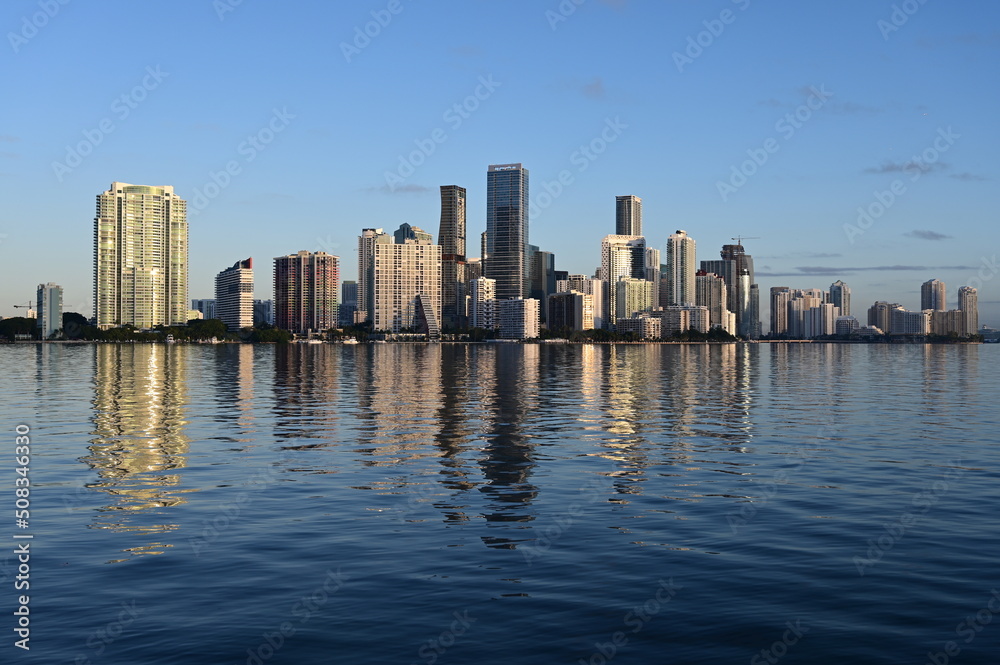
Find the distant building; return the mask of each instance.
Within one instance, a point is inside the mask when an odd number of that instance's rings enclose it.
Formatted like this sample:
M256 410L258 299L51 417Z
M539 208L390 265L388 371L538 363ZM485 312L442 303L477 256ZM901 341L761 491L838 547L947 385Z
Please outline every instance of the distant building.
M946 310L946 286L944 282L936 279L932 279L922 284L921 289L921 310L935 310L942 311Z
M541 304L546 302L549 295L556 292L555 265L555 255L551 252L540 250L537 246L529 245L529 271L530 275L529 286L529 294L531 298L539 300ZM541 310L541 318L542 324L546 322L547 311Z
M692 330L700 332L708 332L710 328L710 315L707 307L691 305L676 305L664 308L659 314L662 322L661 329L662 336L666 337Z
M616 196L616 229L615 233L619 235L638 236L642 236L642 198L632 195Z
M902 309L898 303L890 303L886 301L877 301L868 310L867 322L868 326L877 328L884 334L890 334L892 323L892 312L897 309Z
M558 330L564 328L569 328L576 331L594 329L593 300L593 295L571 290L550 295L547 300L548 306L548 326L550 330Z
M216 276L215 290L216 294L215 303L216 315L226 326L227 330L234 331L253 326L254 279L252 264L252 257L248 259L236 262L233 266L222 271Z
M479 277L469 282L470 294L469 314L471 327L489 330L494 330L499 327L498 308L496 297L496 279Z
M931 319L930 311L921 311L919 312L906 310L901 307L896 307L891 312L891 320L889 334L894 335L920 336L929 334L931 331L930 325Z
M50 282L46 284L39 284L37 288L37 323L42 340L48 339L56 332L62 330L62 307L63 291L62 287L54 283Z
M529 292L528 282L530 277L527 255L529 240L529 172L520 163L488 165L487 190L486 249L482 256L486 262L484 273L487 277L497 280L497 297L501 300L526 297Z
M97 212L94 222L94 297L96 325L102 330L127 324L146 330L158 325L185 325L188 308L188 225L186 215L186 201L176 195L172 186L143 186L113 181L110 189L97 196Z
M855 317L842 315L837 318L835 326L835 333L839 336L849 336L854 334L860 329L860 323Z
M654 306L653 295L653 284L643 279L639 279L627 277L620 277L613 285L615 292L615 318L630 318L639 313L652 311Z
M666 245L666 275L665 284L667 291L665 301L667 305L686 305L695 303L696 244L694 239L688 236L685 230L678 230L668 237Z
M295 254L274 258L274 295L276 327L296 333L306 333L310 331L324 331L336 325L338 316L339 258L321 251L313 253L303 250Z
M253 326L258 327L263 325L274 326L274 300L269 300L255 299L253 302Z
M605 323L610 324L605 308L605 282L599 279L580 274L569 274L565 280L557 280L556 287L557 292L577 291L592 296L593 306L593 328L602 329L606 327Z
M786 286L778 286L770 288L770 334L775 337L787 336L789 332L788 319L788 304L792 298L791 289Z
M634 333L642 340L657 340L661 338L662 334L662 322L660 317L645 314L637 316L620 318L616 319L616 332L623 334Z
M394 236L366 229L359 238L359 263L370 267L365 272L365 279L370 281L370 303L367 315L375 331L398 333L408 329L435 338L440 336L441 296L441 247L432 243L428 236L411 235L401 227L404 232L395 234L396 238L403 238L403 243L393 242ZM359 298L362 290L359 283Z
M530 339L539 337L539 308L540 304L537 299L511 299L499 301L499 317L500 321L499 336L503 339Z
M212 319L217 318L216 313L216 299L192 299L190 309L200 311L203 319Z
M830 302L840 309L841 316L851 316L851 290L849 286L839 279L830 286Z
M454 328L466 327L466 308L465 304L466 292L466 189L456 185L441 185L440 189L441 207L438 240L442 252L441 285L442 311L442 324Z
M606 284L603 308L606 314L606 323L608 327L612 326L614 318L631 316L631 312L621 315L616 304L617 292L615 285L619 278L624 277L645 281L645 256L646 245L645 238L641 236L617 235L607 235L602 240L600 277Z
M338 322L341 328L354 325L355 312L357 311L358 289L358 285L356 281L346 280L341 284L341 296L338 311Z
M709 311L710 321L710 328L720 328L729 334L736 335L735 314L729 311L727 307L727 292L724 280L715 274L699 270L695 275L695 305L706 307Z
M958 309L962 311L964 320L960 335L964 336L977 334L979 328L978 305L978 293L976 288L967 286L959 287L958 294Z

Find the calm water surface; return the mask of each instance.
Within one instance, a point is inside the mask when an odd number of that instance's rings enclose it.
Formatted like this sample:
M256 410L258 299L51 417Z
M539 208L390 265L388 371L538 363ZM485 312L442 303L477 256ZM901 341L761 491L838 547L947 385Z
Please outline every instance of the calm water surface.
M927 663L1000 664L1000 592L1000 529L999 347L800 345L691 346L439 345L308 346L50 345L0 347L5 449L12 453L16 424L30 425L33 455L30 529L19 532L8 509L8 533L32 533L30 653L13 647L16 561L9 546L0 556L1 604L8 609L0 662L163 664L459 663ZM10 454L2 485L14 487Z

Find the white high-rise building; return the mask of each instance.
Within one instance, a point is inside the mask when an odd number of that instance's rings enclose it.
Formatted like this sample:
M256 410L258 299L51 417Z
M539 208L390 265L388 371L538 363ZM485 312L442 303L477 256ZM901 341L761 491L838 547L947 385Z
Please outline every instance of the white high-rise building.
M376 235L370 245L373 256L364 258L364 262L372 265L369 273L371 280L370 294L373 298L369 315L374 330L396 333L412 328L436 338L440 334L441 292L441 271L442 259L441 246L432 244L426 237L416 238L401 235L403 243L393 242L393 236L382 234ZM362 234L360 247L364 248L368 239ZM359 284L359 299L362 290Z
M531 339L539 336L540 301L536 299L527 299L518 298L499 301L499 336L503 339Z
M711 328L720 328L732 335L736 335L735 313L730 312L727 307L728 297L727 288L723 278L713 273L708 273L700 269L695 275L695 305L708 308Z
M234 331L253 326L254 322L254 277L252 265L252 258L236 262L233 266L222 271L216 276L215 297L215 314L226 326L227 330Z
M94 296L96 325L103 329L129 324L141 329L162 325L186 325L188 310L188 225L186 217L186 201L176 195L172 186L143 186L113 181L110 189L97 196L97 211L94 222Z
M604 308L606 315L605 324L608 328L618 316L616 302L617 295L615 285L619 278L624 277L645 280L645 253L646 247L645 238L641 236L617 235L609 235L602 239L601 268L600 278L606 282Z
M688 236L684 230L678 230L668 237L666 245L666 274L664 282L667 291L664 301L669 305L678 305L693 304L695 300L696 244L694 239Z
M50 282L46 284L39 284L37 288L37 322L42 340L48 339L55 332L62 329L62 309L63 291L62 287L54 283Z
M629 318L639 313L652 311L654 306L653 295L653 284L643 279L637 279L626 277L621 277L614 284L615 294L615 318Z
M829 292L830 296L830 302L839 308L841 312L841 316L851 316L851 289L847 284L840 280L831 284Z
M470 295L469 308L470 323L472 327L493 330L498 327L498 319L496 293L496 279L480 277L474 279L469 282Z

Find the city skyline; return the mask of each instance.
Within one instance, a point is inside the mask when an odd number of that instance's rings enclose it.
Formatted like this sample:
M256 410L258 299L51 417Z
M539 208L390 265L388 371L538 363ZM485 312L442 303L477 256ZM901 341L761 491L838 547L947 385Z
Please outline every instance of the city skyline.
M586 2L563 20L550 21L547 6L516 2L478 7L480 21L470 25L446 12L406 6L375 40L348 59L340 47L381 8L301 4L311 17L245 3L219 15L211 6L174 5L167 16L154 5L69 6L0 62L11 84L36 93L8 109L0 144L0 188L8 205L0 219L0 255L7 271L0 289L0 315L14 316L39 282L63 284L65 311L92 312L92 289L82 288L92 266L76 249L90 238L89 198L113 181L170 183L190 207L190 298L211 298L215 273L240 256L261 260L303 248L342 256L344 275L356 275L352 244L360 226L437 228L439 185L451 182L467 189L469 250L486 226L486 189L480 173L487 164L519 161L532 169L530 242L555 254L559 270L591 275L597 259L592 240L614 232L615 196L640 196L647 247L664 251L668 233L682 227L712 252L732 236L760 236L746 247L757 261L757 281L765 294L776 284L808 289L840 278L850 283L859 307L883 298L917 309L921 284L929 279L978 287L982 323L1000 324L996 173L991 157L999 136L990 115L999 94L988 81L997 58L996 41L979 26L997 24L1000 7L927 5L890 31L878 27L891 16L891 4L844 2L835 7L733 3L734 20L717 36L705 31L719 12L703 6ZM322 32L324 39L301 39L287 52L256 53L249 46L293 29ZM16 35L35 6L11 4L0 10L0 22ZM590 47L597 38L629 43L623 53L600 55ZM127 43L95 47L86 35L114 30ZM156 18L165 34L137 34L128 26ZM178 49L167 28L191 34L189 49ZM555 46L576 56L553 64L543 55ZM832 56L844 42L857 45L853 57ZM205 61L232 72L221 84ZM356 108L337 103L347 95L367 99ZM268 280L260 280L257 297L270 298ZM30 256L40 246L47 252L43 263ZM449 72L432 81L427 71ZM387 86L372 86L384 72Z

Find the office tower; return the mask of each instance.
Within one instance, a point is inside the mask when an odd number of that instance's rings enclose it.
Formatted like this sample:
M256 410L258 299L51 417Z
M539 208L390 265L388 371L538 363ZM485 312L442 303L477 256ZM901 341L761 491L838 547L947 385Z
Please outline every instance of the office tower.
M571 290L563 292L558 292L548 296L547 303L548 312L547 317L549 330L559 330L563 328L569 328L575 331L594 329L593 296L577 291Z
M616 235L642 236L642 198L632 195L624 195L622 196L616 196Z
M557 282L560 280L567 280L569 275L568 271L560 270L554 270L554 277Z
M503 339L529 339L539 337L539 314L540 304L537 299L517 299L499 300L499 337Z
M653 299L653 285L646 280L627 277L620 277L613 285L615 292L615 308L614 312L615 318L628 318L642 312L651 312L654 306Z
M548 296L556 291L555 268L555 259L553 253L540 250L537 246L529 245L529 264L530 272L529 293L530 297L538 300L542 303L547 302ZM543 307L540 314L542 323L546 322L546 311Z
M255 299L253 302L253 311L254 327L260 327L264 325L274 326L274 300Z
M893 310L901 306L896 303L889 303L885 301L877 301L869 308L867 318L868 326L878 328L884 334L889 334L891 331L891 314Z
M369 250L371 255L359 257L359 265L371 266L365 272L371 299L367 315L375 331L398 333L410 328L433 337L438 337L440 333L441 299L441 247L432 243L427 235L409 235L404 225L394 236L365 230L359 240L359 251ZM403 243L393 242L393 238L403 238ZM363 288L359 283L359 297Z
M650 247L646 249L644 260L645 270L644 278L653 284L653 302L654 306L663 306L661 300L661 254L660 250Z
M594 328L601 329L606 327L606 323L610 326L609 317L605 309L605 296L606 284L600 279L578 274L567 275L567 280L559 280L556 284L556 292L577 291L592 296L594 315Z
M788 332L788 303L791 298L791 292L788 286L779 286L770 288L770 333L772 337L787 336Z
M958 294L958 309L963 312L963 325L959 335L965 336L979 334L978 309L978 293L976 288L967 286L959 287Z
M605 326L610 328L618 316L616 304L617 293L615 283L622 277L645 280L645 238L641 236L617 235L608 235L602 239L600 278L605 281L604 298Z
M431 234L416 226L412 226L408 223L404 223L393 233L395 243L400 244L404 244L407 239L414 240L430 244L434 242Z
M528 244L529 173L518 163L512 164L489 165L487 176L487 247L484 256L486 260L485 275L497 280L497 299L502 300L525 297L528 293L529 268L526 255Z
M381 242L393 242L392 238L387 236L382 228L365 228L358 239L358 290L357 313L356 317L359 323L370 321L373 308L374 294L374 266L375 244Z
M452 328L465 327L466 243L466 212L467 194L465 188L455 185L440 186L441 210L438 239L442 255L441 276L442 324Z
M321 251L313 253L303 250L296 254L274 258L274 273L273 278L275 309L275 327L297 333L307 333L311 331L324 331L337 325L339 278L339 258Z
M830 286L830 302L839 308L841 312L841 316L850 316L851 312L850 304L851 298L851 290L849 286L839 279Z
M932 279L922 284L921 289L921 310L938 310L942 311L946 310L946 286L944 282L936 279Z
M736 335L735 315L727 309L727 294L725 282L722 278L714 274L699 270L695 276L695 305L706 307L709 312L709 328L720 328L732 335Z
M695 275L696 269L695 262L696 244L694 239L688 236L684 230L678 230L668 237L666 245L666 277L665 284L667 291L665 302L669 305L678 305L693 304L695 300Z
M470 299L469 309L470 327L479 328L491 330L498 328L496 290L496 279L479 277L469 281Z
M62 287L54 283L50 282L46 284L38 284L36 295L36 317L41 339L49 339L57 331L62 330L62 305L63 291Z
M113 181L109 190L97 196L97 211L94 228L94 296L96 325L102 329L129 324L141 329L162 325L183 325L187 322L188 304L188 226L186 216L186 202L175 194L172 186L142 186Z
M200 312L205 320L217 318L216 313L216 299L191 299L191 309Z
M358 285L356 281L350 280L344 280L341 285L341 290L340 303L338 309L338 322L341 328L354 325L355 313L357 311L358 289Z
M243 261L238 261L231 267L218 273L215 285L216 301L215 307L217 316L226 326L227 330L234 331L253 326L254 321L253 301L254 281L251 257Z
M759 336L760 330L759 311L759 287L754 281L753 256L746 254L742 244L722 245L721 260L701 262L701 269L718 275L726 281L729 302L727 307L736 315L738 334L743 337L752 338Z

